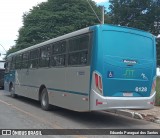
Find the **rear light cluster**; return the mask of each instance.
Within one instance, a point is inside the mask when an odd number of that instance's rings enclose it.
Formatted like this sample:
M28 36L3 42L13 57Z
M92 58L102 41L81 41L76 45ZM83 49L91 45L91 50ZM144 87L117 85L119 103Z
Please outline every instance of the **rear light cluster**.
M102 78L99 74L95 73L95 85L97 89L98 89L101 94L102 94L102 88L103 90L102 85Z
M155 91L156 88L156 79L155 79L152 84L151 96L156 90Z

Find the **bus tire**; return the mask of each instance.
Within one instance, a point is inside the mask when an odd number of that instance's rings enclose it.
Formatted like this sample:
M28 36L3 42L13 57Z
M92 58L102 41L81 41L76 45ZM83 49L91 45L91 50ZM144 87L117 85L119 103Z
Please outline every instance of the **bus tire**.
M16 94L14 92L14 88L12 82L9 87L9 91L12 98L15 98L16 96Z
M43 88L40 99L41 107L43 110L48 111L50 108L51 107L49 103L48 93L46 88Z

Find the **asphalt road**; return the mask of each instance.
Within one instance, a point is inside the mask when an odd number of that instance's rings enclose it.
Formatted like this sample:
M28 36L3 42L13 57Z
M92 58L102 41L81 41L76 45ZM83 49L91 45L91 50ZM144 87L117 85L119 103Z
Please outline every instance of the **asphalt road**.
M153 123L141 120L138 120L130 118L123 116L117 115L102 111L88 112L81 113L59 108L57 110L45 111L41 110L39 102L27 98L21 97L15 98L11 98L8 92L1 90L0 93L0 129L76 129L92 129L90 128L98 129L102 128L103 129L153 129L159 129L160 125ZM67 136L68 137L76 137L80 138L89 137L94 137L92 136ZM116 135L112 136L108 136L106 137L119 138L120 136L114 136ZM159 138L160 136L148 136L146 137L150 137ZM132 138L134 136L122 136L127 138L130 137ZM144 138L147 136L144 135L142 136L137 136L140 137ZM54 136L55 137L67 137L65 136ZM105 137L105 136L93 136L95 137Z

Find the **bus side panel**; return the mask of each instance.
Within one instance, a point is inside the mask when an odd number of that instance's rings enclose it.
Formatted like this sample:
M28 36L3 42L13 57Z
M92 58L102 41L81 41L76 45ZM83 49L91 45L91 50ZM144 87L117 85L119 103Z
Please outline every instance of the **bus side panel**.
M72 110L79 111L88 111L89 109L89 88L90 70L90 66L86 66L84 67L67 67L65 70L65 88L64 90L56 89L51 89L47 90L51 92L49 94L51 104L55 105ZM57 75L57 77L61 74L54 74L54 76ZM57 86L52 86L53 88ZM55 72L54 70L53 72Z
M42 85L44 85L48 90L48 88L53 89L60 89L65 90L65 68L51 68L47 67L45 68L34 68L18 70L16 76L16 90L17 94L30 98L34 99L39 100L39 90Z
M41 85L43 85L47 88L49 96L49 102L50 104L65 108L72 110L81 111L88 111L89 109L89 84L90 70L90 66L85 66L87 67L78 67L58 68L47 68L29 69L17 70L16 73L16 86L15 91L16 89L16 94L24 96L32 99L39 100L39 89Z
M37 100L39 100L38 98L39 90L39 86L37 82L36 84L37 79L41 79L36 75L37 70L33 71L35 70L23 69L24 70L20 69L22 70L17 70L15 74L16 79L15 80L15 94L16 94L26 97Z

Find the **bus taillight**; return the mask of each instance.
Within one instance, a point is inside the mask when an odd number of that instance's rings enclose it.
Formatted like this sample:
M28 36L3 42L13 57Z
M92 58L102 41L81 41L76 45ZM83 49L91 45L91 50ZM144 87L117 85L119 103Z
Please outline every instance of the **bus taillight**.
M95 84L96 88L100 91L101 94L102 92L102 80L101 76L96 73L95 74Z
M156 86L156 79L155 79L152 84L152 88L151 92L150 96L151 95L155 92Z
M95 72L95 84L98 89L98 76Z

